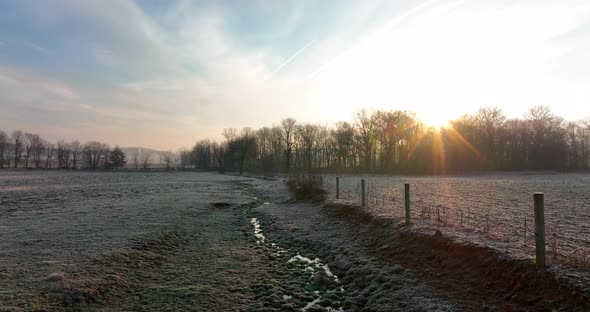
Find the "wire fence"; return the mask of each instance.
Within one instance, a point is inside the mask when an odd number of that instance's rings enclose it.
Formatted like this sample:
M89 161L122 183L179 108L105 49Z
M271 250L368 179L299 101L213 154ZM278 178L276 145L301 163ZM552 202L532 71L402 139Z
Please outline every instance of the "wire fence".
M535 255L535 237L532 193L528 193L531 197L521 198L509 192L510 188L499 191L493 187L483 190L481 186L470 187L469 183L461 183L462 192L454 192L453 188L442 191L421 180L411 185L411 222L416 225L439 229L459 239L495 247L517 257L530 257ZM349 201L361 206L362 200L361 180L365 179L365 206L361 208L376 214L384 214L401 219L405 218L405 205L404 182L397 178L378 177L374 178L323 176L320 180L330 199L336 199L336 185L338 179L339 199ZM587 225L570 216L565 220L559 210L549 205L545 217L545 238L547 262L551 264L560 264L583 268L590 268L590 244Z

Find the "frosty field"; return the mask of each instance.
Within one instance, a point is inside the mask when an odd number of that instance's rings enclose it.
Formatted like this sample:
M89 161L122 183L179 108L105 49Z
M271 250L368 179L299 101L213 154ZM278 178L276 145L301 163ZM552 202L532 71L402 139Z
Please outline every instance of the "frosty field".
M210 173L181 172L0 171L0 311L129 311L543 311L588 311L588 281L576 280L577 285L563 284L550 272L538 272L530 265L509 259L500 259L487 249L456 245L446 237L415 232L388 219L368 217L365 210L352 206L293 200L283 178L250 178ZM399 193L384 193L407 181L413 184L415 212L414 219L418 230L437 226L445 232L467 240L479 239L517 247L519 239L501 239L494 228L502 223L495 219L486 235L475 225L462 227L454 225L453 207L466 208L466 200L449 196L451 192L464 198L478 196L479 202L470 201L475 221L484 202L493 198L498 206L489 211L518 213L527 209L531 191L539 187L562 187L578 195L578 202L561 198L556 202L583 217L574 217L556 224L575 233L586 229L587 215L578 205L586 204L585 189L586 175L512 176L429 178L369 177L372 204L367 208L370 215L398 216ZM421 217L419 207L432 197L444 198L447 211L444 225L434 217ZM556 197L546 190L548 217ZM359 177L347 177L343 183L343 194L348 184L353 187ZM492 190L505 192L503 198L485 195ZM579 234L576 244L585 243L584 234ZM523 186L523 198L514 190Z
M265 264L256 256L253 239L242 234L250 228L239 210L214 208L209 202L222 202L238 205L253 201L235 184L238 178L214 174L176 173L124 173L0 171L0 310L59 310L66 307L84 306L91 310L129 309L158 310L164 307L171 309L221 309L248 304L247 295L239 296L230 291L234 288L257 283L248 276L265 276Z
M404 183L411 183L411 197L412 219L415 224L438 228L448 234L462 240L473 241L498 248L518 257L532 257L534 253L534 227L533 192L545 192L545 214L547 251L549 260L561 262L573 262L583 265L590 253L590 174L566 174L562 173L531 174L502 174L438 177L376 176L340 176L341 197L359 202L360 194L360 178L367 180L367 209L375 214L399 217L404 216ZM325 185L332 199L335 195L335 176L326 176Z

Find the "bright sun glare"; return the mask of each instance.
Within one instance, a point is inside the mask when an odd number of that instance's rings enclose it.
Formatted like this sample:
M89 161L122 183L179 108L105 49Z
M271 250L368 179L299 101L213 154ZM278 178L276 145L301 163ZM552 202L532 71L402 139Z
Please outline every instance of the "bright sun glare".
M316 107L325 106L322 116L340 119L348 118L352 112L365 108L383 110L392 110L396 109L412 111L427 125L441 128L462 114L473 112L474 107L498 103L507 104L506 111L517 115L526 103L531 103L524 100L538 88L532 86L548 83L539 75L535 75L537 67L552 55L546 46L545 33L551 33L551 28L543 27L541 32L532 26L520 27L522 23L517 14L498 27L495 14L473 14L457 4L429 10L413 10L403 18L393 19L344 51L310 76L313 83L312 102ZM536 17L533 24L542 26L541 17ZM516 45L520 49L502 49Z
M422 120L426 126L432 127L438 129L446 127L449 124L449 120L448 120L441 118L430 118L426 119L422 118Z
M443 115L439 115L433 114L431 115L420 115L418 116L426 126L433 127L439 129L448 126L450 120L451 119Z

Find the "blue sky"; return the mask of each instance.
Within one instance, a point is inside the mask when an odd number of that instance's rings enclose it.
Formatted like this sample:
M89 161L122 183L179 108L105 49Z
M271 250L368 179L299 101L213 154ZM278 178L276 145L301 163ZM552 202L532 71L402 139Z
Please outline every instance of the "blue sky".
M258 127L275 123L286 117L325 124L348 119L360 108L413 110L427 122L436 123L474 111L482 105L499 105L510 117L519 117L532 105L548 105L565 118L573 120L590 115L590 64L587 60L590 50L590 4L586 1L546 1L540 0L478 1L162 1L7 0L0 2L0 130L18 129L40 133L48 139L94 139L125 146L142 146L166 149L189 146L197 139L215 137L226 127Z

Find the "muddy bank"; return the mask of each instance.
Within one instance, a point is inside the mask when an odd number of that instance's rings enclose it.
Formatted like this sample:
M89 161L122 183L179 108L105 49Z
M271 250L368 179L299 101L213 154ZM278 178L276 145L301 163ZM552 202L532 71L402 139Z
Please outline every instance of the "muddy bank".
M459 243L435 230L417 229L403 225L397 220L377 217L364 212L360 208L340 202L329 202L324 205L327 214L348 220L356 225L370 228L373 239L367 242L367 247L370 253L387 261L397 262L416 271L442 294L457 298L456 303L466 310L479 302L486 303L487 308L502 311L516 311L523 310L546 311L558 310L567 311L590 311L587 288L554 272L551 268L537 270L532 260L522 260L514 259L494 249L465 243Z

